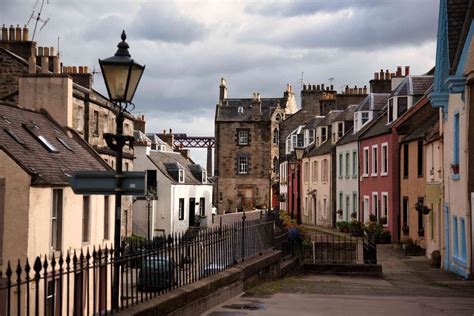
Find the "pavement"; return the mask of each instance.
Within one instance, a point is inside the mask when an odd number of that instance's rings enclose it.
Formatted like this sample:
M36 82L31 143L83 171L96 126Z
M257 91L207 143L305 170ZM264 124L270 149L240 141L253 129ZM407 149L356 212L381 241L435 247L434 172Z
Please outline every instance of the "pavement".
M450 272L431 267L427 257L408 257L404 255L402 249L392 244L378 246L378 261L383 267L383 278L338 276L334 275L297 275L261 284L207 312L207 316L274 315L383 315L474 315L474 281L467 281Z

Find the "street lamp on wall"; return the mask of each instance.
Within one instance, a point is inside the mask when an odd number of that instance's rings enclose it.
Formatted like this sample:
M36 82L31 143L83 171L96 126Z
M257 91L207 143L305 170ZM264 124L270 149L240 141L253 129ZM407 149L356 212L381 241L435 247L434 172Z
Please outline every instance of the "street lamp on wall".
M297 176L297 224L301 224L301 199L300 195L301 187L301 175L300 177L301 171L301 163L303 156L305 152L305 148L301 146L295 146L295 153L297 162L295 163Z
M119 280L120 274L121 240L120 232L121 224L121 209L123 169L123 147L127 144L132 148L134 140L133 136L123 135L124 115L126 111L130 111L134 106L132 101L145 67L135 62L132 58L128 50L129 46L125 41L127 37L124 30L121 35L122 41L117 45L118 49L114 56L101 60L99 58L99 63L110 100L113 103L116 114L116 134L106 133L103 135L109 148L116 152L116 166L115 175L116 181L115 192L115 219L114 242L114 268L112 298L112 309L118 311L119 305Z

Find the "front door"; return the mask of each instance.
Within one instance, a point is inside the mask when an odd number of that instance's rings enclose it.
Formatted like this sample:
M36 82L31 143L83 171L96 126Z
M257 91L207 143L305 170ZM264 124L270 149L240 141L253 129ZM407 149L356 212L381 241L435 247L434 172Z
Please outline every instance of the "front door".
M190 198L189 201L189 226L195 226L195 198Z
M243 203L242 203L245 208L253 208L254 204L254 190L251 188L247 189L243 189Z

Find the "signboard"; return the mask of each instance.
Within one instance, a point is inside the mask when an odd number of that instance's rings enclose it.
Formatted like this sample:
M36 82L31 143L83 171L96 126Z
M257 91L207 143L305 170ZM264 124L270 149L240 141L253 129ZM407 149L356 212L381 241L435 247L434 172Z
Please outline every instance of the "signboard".
M115 172L103 171L104 172L86 171L75 172L70 179L70 184L75 194L90 195L96 194L99 195L112 195L116 192L115 188L116 184ZM123 172L122 185L122 195L136 195L140 196L145 195L145 171L133 171L131 172Z

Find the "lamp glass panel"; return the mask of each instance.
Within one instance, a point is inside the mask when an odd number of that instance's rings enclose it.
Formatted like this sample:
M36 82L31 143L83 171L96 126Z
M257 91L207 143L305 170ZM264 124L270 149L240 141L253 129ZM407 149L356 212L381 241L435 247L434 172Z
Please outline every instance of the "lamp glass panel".
M126 101L131 102L135 93L136 90L142 74L144 70L144 68L135 64L131 66L131 69L129 85L126 97Z
M118 101L125 101L127 80L128 78L129 64L124 65L120 65L114 64L116 65L103 65L103 73L104 79L109 91L111 100Z

